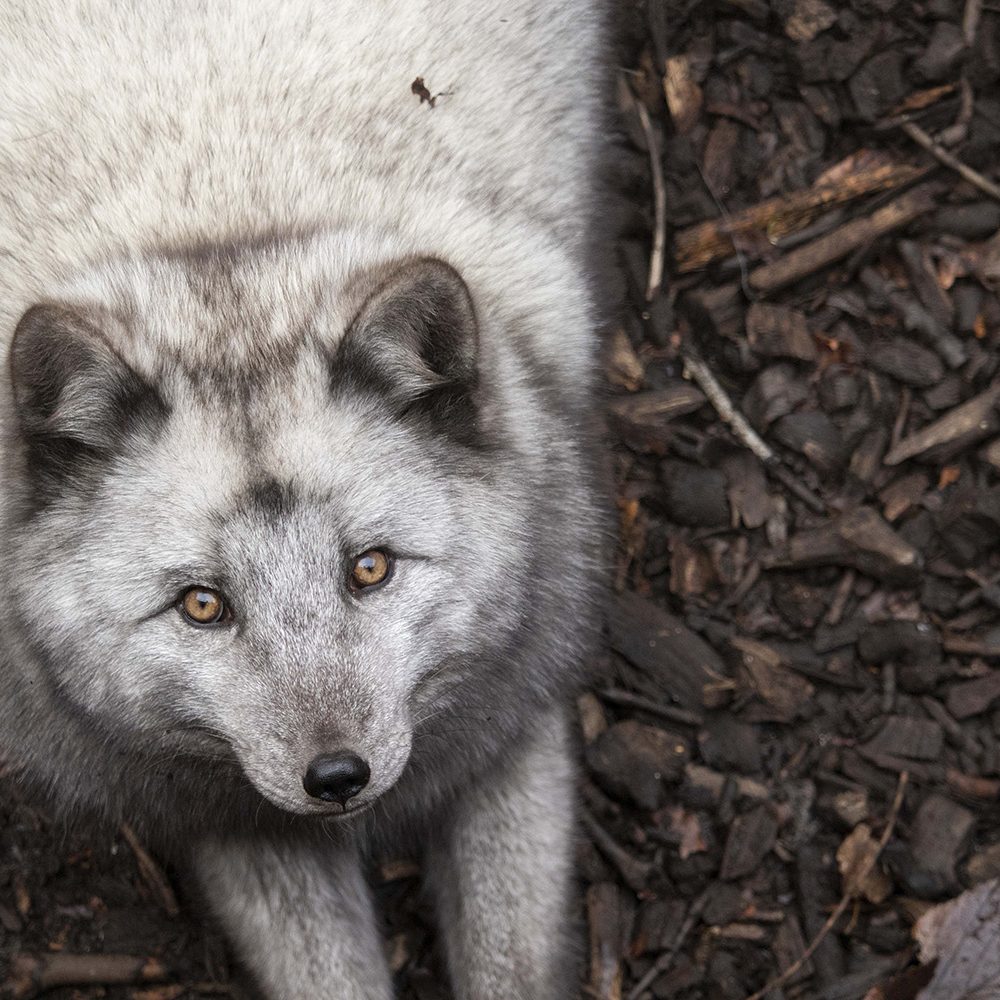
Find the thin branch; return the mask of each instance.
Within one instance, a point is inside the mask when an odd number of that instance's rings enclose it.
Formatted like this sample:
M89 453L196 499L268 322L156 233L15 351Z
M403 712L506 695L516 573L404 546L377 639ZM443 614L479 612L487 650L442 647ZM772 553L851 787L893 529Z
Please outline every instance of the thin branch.
M684 943L699 919L708 901L709 893L705 891L693 901L682 924L669 948L659 956L654 964L638 982L628 995L627 1000L637 1000L648 987L661 975L669 969Z
M933 155L938 161L955 171L967 181L1000 202L1000 187L977 171L963 163L939 144L927 133L913 122L908 120L902 122L900 127L912 139Z
M610 703L647 712L678 724L698 727L704 723L703 717L698 713L673 706L660 703L625 690L614 688L601 688L596 691L600 698Z
M653 866L634 857L619 844L588 811L584 810L581 813L581 821L596 846L601 852L619 871L627 885L637 893L642 891L647 887Z
M963 17L962 26L965 45L971 49L975 43L978 28L982 11L982 0L966 0Z
M783 466L779 457L754 429L734 405L707 365L691 351L687 349L683 356L686 371L701 388L721 419L728 425L738 440L761 461L774 478L800 499L817 514L826 514L826 506L824 502L790 474Z
M691 352L684 352L683 358L686 371L701 388L721 419L731 428L741 443L765 464L774 461L776 457L774 452L736 408L705 362Z
M832 600L824 618L825 625L834 626L839 624L843 617L844 612L856 581L856 571L852 569L847 569L842 576L837 586Z
M654 230L645 301L650 302L654 300L661 287L664 267L666 236L666 197L662 166L657 139L647 109L641 100L633 98L647 145L650 158L654 197Z
M177 917L180 913L180 908L175 894L165 874L160 866L145 848L133 830L126 822L121 825L121 833L135 856L140 877L159 904L170 917Z
M749 996L745 1000L762 1000L768 994L789 982L809 960L849 906L852 900L852 894L848 891L843 896L820 930L799 958L763 988ZM869 875L886 845L893 834L909 777L908 772L903 771L899 776L896 792L885 826L874 853L859 868L853 883L859 884Z
M50 989L62 986L109 985L130 985L163 982L168 979L168 972L163 963L156 958L117 954L104 954L86 955L62 952L51 954L35 954L22 952L14 957L11 964L11 976L6 988L16 1000L26 1000Z

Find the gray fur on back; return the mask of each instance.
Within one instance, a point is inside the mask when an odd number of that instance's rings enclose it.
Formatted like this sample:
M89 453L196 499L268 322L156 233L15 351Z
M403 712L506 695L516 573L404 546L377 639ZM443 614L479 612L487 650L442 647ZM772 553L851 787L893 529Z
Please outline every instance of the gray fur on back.
M598 128L598 0L352 0L205 4L0 0L0 342L14 373L0 384L4 577L0 601L0 756L68 810L136 821L157 842L182 854L251 837L310 837L320 825L364 851L375 839L439 848L431 833L451 815L448 857L482 863L483 817L527 795L527 761L564 761L561 712L592 638L600 540L588 450L595 316L584 264ZM358 798L364 817L343 823L302 791L307 762L331 746L349 746L371 762L371 784ZM228 628L191 629L173 607L189 584L225 590L237 618ZM354 596L344 588L347 561L375 545L397 553L395 575L379 590ZM447 351L404 343L394 326L412 314L470 327ZM467 940L448 947L462 995L498 988L497 970L478 969ZM247 955L254 949L252 906L269 915L270 885L253 902L218 903ZM285 964L255 970L273 996L319 995L311 978L293 987ZM225 900L230 847L201 850L205 884ZM539 843L560 843L553 886L565 884L567 823L540 818ZM569 771L552 763L552 798L567 817ZM531 846L507 839L496 856L527 859ZM416 76L438 97L433 108L410 92ZM558 888L536 916L558 912Z

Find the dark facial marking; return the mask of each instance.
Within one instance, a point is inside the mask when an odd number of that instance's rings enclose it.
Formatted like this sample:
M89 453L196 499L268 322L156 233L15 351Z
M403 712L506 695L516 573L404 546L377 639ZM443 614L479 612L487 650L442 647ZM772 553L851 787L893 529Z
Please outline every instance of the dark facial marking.
M288 482L282 483L272 476L264 474L260 479L249 486L237 499L235 505L236 511L242 514L263 517L269 524L285 519L293 512L300 499L292 483Z

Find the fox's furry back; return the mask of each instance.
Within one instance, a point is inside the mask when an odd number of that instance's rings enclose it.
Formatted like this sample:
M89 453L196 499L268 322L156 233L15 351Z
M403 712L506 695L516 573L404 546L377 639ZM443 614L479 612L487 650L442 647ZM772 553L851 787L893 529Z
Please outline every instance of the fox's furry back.
M589 198L597 96L593 89L598 27L593 4L523 0L497 5L481 0L334 0L229 2L217 4L34 1L0 4L0 244L3 254L0 338L8 338L19 313L86 264L129 253L311 233L338 220L396 229L401 247L422 247L485 272L531 309L551 284L553 266L571 283L584 235L580 206ZM549 348L574 383L591 348L583 326L570 318L546 330ZM419 76L435 99L433 108L410 89Z

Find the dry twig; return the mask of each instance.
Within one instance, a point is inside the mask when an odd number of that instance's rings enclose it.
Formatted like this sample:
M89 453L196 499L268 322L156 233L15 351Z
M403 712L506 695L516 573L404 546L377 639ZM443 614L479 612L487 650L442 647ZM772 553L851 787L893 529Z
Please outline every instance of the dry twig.
M632 708L652 714L674 723L697 727L703 725L704 719L700 714L686 709L660 703L625 690L614 688L602 688L597 691L598 695L605 701L624 707Z
M165 966L158 959L117 954L82 955L60 952L43 955L22 953L15 956L11 964L11 979L8 986L15 1000L25 1000L47 990L62 986L137 984L163 982L168 976Z
M659 292L662 282L664 266L666 235L666 199L662 165L656 136L647 109L640 99L633 98L642 129L645 137L650 158L654 197L654 230L646 293L646 301L651 302Z
M684 228L675 234L675 260L679 273L689 273L705 267L715 260L737 253L739 247L753 244L763 237L773 245L782 246L781 241L791 236L803 237L806 228L823 213L828 213L866 196L912 183L927 172L926 168L891 162L861 162L847 171L834 182L819 183L814 187L767 199L731 215L720 208L720 217ZM709 192L718 205L718 199L706 181Z
M830 604L823 621L829 626L835 626L839 624L842 618L856 581L856 570L849 568L843 574L835 590L833 599Z
M786 254L773 262L755 268L749 275L749 285L756 293L769 294L812 274L855 251L859 248L904 226L936 207L935 191L931 185L923 185L912 190L870 213L855 218L832 231Z
M177 917L181 911L175 894L165 874L160 866L144 847L131 827L127 824L122 824L120 832L135 856L140 876L149 890L168 916Z
M683 355L686 371L698 384L720 417L730 428L739 441L759 459L772 476L816 513L821 514L826 513L826 506L823 500L792 476L783 466L779 457L759 435L734 405L707 365L689 349Z
M982 0L966 0L963 17L962 27L965 44L968 48L972 48L975 42L982 11Z
M707 891L696 898L689 908L686 916L669 949L659 956L654 964L639 981L629 994L627 1000L637 1000L646 989L661 975L668 971L684 943L699 919L708 901L709 895Z
M820 930L796 961L789 966L778 976L761 989L749 996L745 1000L762 1000L768 994L790 981L809 960L852 902L852 893L847 890ZM893 834L909 776L908 772L903 771L899 776L896 792L887 819L886 824L875 851L859 869L855 876L854 882L859 883L870 873L886 845Z
M935 157L940 162L955 171L964 179L990 196L1000 201L1000 187L977 171L963 163L939 144L927 133L912 121L907 120L902 122L900 127L907 135Z
M1000 658L1000 647L992 642L958 635L944 634L942 638L942 649L946 652L957 655L974 656L986 659L995 659Z
M647 887L653 866L634 857L620 845L616 841L589 812L583 811L581 815L582 822L594 843L605 857L616 867L628 886L636 892L641 892Z

